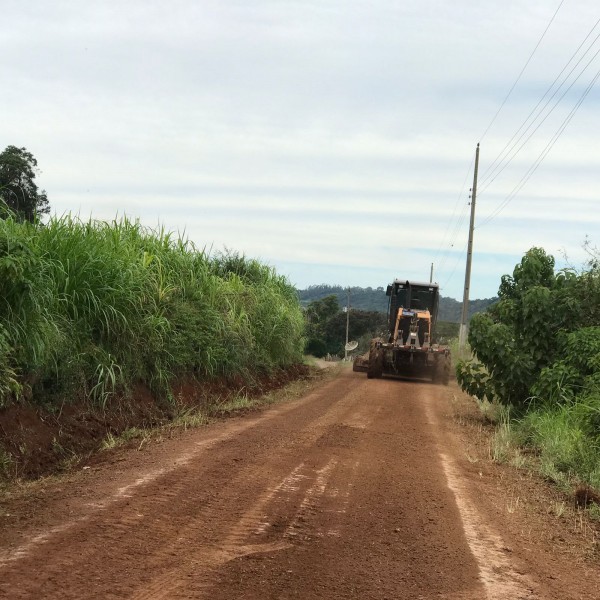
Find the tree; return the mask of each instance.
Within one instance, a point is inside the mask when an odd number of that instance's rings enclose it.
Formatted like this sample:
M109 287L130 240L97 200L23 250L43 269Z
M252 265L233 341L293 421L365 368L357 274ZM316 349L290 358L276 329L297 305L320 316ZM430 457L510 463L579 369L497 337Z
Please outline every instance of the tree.
M554 258L539 248L531 248L515 268L512 276L504 275L501 282L498 302L485 313L476 314L470 322L469 343L478 360L458 363L457 378L465 390L480 398L495 399L503 403L523 406L531 396L549 399L575 397L577 389L586 389L588 377L592 377L600 365L600 275L592 261L589 271L579 274L570 269L554 272ZM600 384L600 377L590 380L590 386Z
M346 328L346 314L341 310L337 296L333 294L321 299L311 302L306 309L305 314L307 322L307 339L306 352L320 357L330 354L339 354L343 353ZM349 323L349 339L358 339L367 335L369 339L387 328L387 318L385 314L375 311L363 311L352 308Z
M339 302L335 295L329 295L324 298L311 302L305 311L307 339L305 351L318 357L324 356L328 353L336 353L340 343L331 345L331 341L326 339L325 330L326 325L340 310Z
M39 192L35 180L37 170L37 161L31 153L24 148L20 148L10 145L0 154L0 199L18 219L34 222L37 216L48 213L50 209L45 189Z

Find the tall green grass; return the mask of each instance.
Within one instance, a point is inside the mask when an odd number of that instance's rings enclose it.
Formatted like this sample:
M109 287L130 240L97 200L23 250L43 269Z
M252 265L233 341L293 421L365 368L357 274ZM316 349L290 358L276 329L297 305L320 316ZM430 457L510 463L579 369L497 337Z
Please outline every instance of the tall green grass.
M106 223L67 216L50 220L45 226L0 219L0 406L18 396L32 396L48 402L74 392L104 404L110 395L142 381L158 392L166 393L176 376L192 374L203 379L262 373L300 361L303 345L303 318L294 288L270 267L257 261L230 253L211 256L195 248L193 244L164 230L153 230L126 219Z
M544 475L560 484L567 486L573 481L579 481L600 490L600 393L596 392L578 400L561 404L547 403L532 407L520 419L516 419L510 424L516 445L533 449L539 460L539 467Z

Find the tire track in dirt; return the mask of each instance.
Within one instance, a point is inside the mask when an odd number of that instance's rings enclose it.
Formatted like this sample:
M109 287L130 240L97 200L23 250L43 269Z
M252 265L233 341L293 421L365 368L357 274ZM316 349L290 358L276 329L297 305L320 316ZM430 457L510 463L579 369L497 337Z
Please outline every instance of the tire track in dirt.
M214 600L236 597L257 598L442 598L449 600L481 600L485 594L476 565L466 542L452 494L445 484L433 434L425 426L427 419L420 399L403 396L406 384L394 381L371 381L358 378L352 394L356 409L325 430L313 447L306 448L303 456L306 463L316 460L316 456L332 456L337 461L324 489L297 520L291 545L278 551L252 554L230 560L214 571L211 584L199 590L191 584L186 588L191 598L209 597Z
M297 535L294 530L308 509L325 490L328 476L336 464L330 460L325 466L310 475L302 472L306 471L305 464L299 464L276 488L269 490L247 511L225 539L213 547L203 548L196 552L192 551L186 558L186 564L184 568L179 567L155 579L147 586L133 594L133 600L161 600L189 596L185 586L186 580L200 569L205 580L204 586L207 590L210 586L210 576L216 568L234 559L258 553L277 552L291 547L288 539ZM302 489L297 483L301 480L313 482L303 492L298 511L280 537L272 541L262 541L267 529L261 521L270 503L274 501L287 503L291 502L290 493L296 495ZM271 515L276 511L276 507L271 507L268 511Z
M500 535L479 513L460 472L451 456L441 450L439 454L448 487L453 492L469 547L478 564L481 580L485 587L487 600L539 600L540 596L534 592L534 582L524 574L523 567L515 565L515 560L507 555L507 545ZM434 408L433 404L437 399L430 396L425 400L425 407L428 418L436 431L440 430L439 417Z
M278 485L265 491L254 504L233 527L228 536L213 547L203 549L189 557L185 568L177 566L155 579L146 587L132 596L136 600L160 600L166 598L178 598L180 591L185 598L190 592L184 587L194 572L202 581L196 582L195 593L202 597L202 590L210 590L210 577L216 568L232 560L253 554L275 552L289 548L290 541L298 536L303 523L326 490L331 472L337 467L337 459L331 458L321 465L327 456L314 457L312 466L302 463L294 468ZM339 402L313 423L313 434L302 438L303 444L309 447L319 439L327 435L329 428L337 426L340 421L349 422L364 428L373 416L366 406L360 411L344 402ZM165 551L169 554L181 554L174 547ZM186 541L177 540L178 546L189 547ZM337 496L340 490L334 490L332 495ZM345 491L345 503L350 495Z
M216 446L259 425L263 426L267 420L285 418L286 414L302 410L304 404L310 404L316 394L323 394L330 387L337 386L335 382L331 382L322 389L305 397L300 405L291 403L263 413L256 417L247 418L237 422L228 423L227 427L218 429L214 432L207 433L202 429L198 431L200 439L193 442L173 460L169 457L168 464L160 468L151 470L119 487L103 497L85 504L85 509L82 514L48 529L32 533L16 547L0 549L0 569L11 562L17 561L26 556L38 546L50 542L54 537L68 532L71 528L83 525L103 511L109 510L120 504L123 499L131 498L139 490L152 484L161 478L169 476L172 472L185 468L188 464ZM168 502L177 495L176 488L186 487L185 480L178 477L181 483L176 483L170 490L159 495L163 502Z
M190 545L211 543L210 536L216 522L221 530L235 526L241 510L254 501L255 488L248 494L236 492L244 489L249 481L258 486L268 486L270 473L263 473L262 465L250 462L238 474L231 464L237 465L240 451L236 443L237 437L258 427L259 431L251 434L260 447L264 445L270 420L276 420L286 429L290 413L299 412L304 425L311 425L310 433L304 431L290 449L313 443L325 428L336 422L351 408L344 401L328 402L326 385L317 398L325 401L324 412L313 413L310 396L303 404L309 404L308 414L304 406L290 405L275 410L273 414L226 427L225 433L199 442L193 450L187 451L174 460L170 466L152 471L121 487L106 500L95 503L97 508L87 515L54 528L50 532L40 534L10 553L4 564L23 562L21 567L13 567L13 572L25 572L45 554L41 547L48 546L61 549L43 570L48 582L56 582L57 590L63 587L60 574L69 573L72 589L62 589L59 597L84 597L89 587L88 568L75 569L72 554L76 548L77 563L82 565L103 565L94 576L99 589L106 568L115 563L114 554L122 547L125 560L130 555L137 558L143 554L148 568L152 571L163 568L170 563L178 564L178 552L186 553ZM21 586L17 597L36 597L39 581ZM226 485L234 491L229 510L224 510L225 501L219 489ZM216 463L201 463L205 451L215 452L222 459ZM196 484L203 479L220 482L211 489ZM110 579L103 593L109 593L115 582ZM222 557L235 556L230 547ZM124 582L118 585L126 590L130 587ZM284 446L291 440L286 432ZM64 548L70 549L69 556L64 556ZM90 532L95 540L89 545ZM288 450L281 455L287 460ZM348 383L342 391L353 387ZM129 570L136 571L135 563ZM2 580L0 589L7 584Z
M191 598L340 599L412 598L462 600L535 598L527 595L527 581L513 578L514 587L499 588L517 569L507 557L497 571L482 566L499 546L492 527L485 531L453 460L454 449L439 431L445 388L392 380L371 380L348 371L298 402L272 408L263 413L197 430L181 441L166 442L162 449L136 473L101 487L102 471L95 486L104 492L89 499L86 491L74 511L46 531L36 531L15 547L1 549L0 597L19 600L43 598L78 599L130 598L140 600Z

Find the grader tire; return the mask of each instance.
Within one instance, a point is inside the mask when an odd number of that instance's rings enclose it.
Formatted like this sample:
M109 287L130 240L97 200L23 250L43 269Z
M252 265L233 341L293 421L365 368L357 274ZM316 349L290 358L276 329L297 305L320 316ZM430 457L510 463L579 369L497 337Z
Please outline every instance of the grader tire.
M369 355L369 361L367 373L367 378L371 379L374 378L381 378L383 374L383 351L381 348L377 348L377 343L381 341L378 337L377 339L372 340Z

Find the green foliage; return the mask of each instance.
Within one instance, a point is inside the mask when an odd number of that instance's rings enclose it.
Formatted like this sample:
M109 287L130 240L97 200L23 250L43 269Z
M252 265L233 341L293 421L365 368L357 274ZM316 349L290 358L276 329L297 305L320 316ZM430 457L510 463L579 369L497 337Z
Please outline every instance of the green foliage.
M446 343L450 340L458 337L460 325L458 323L438 320L436 324L436 330L434 333L435 337L442 343Z
M11 367L11 350L8 339L7 332L0 323L0 408L2 408L8 399L12 397L16 397L22 392L22 386L19 384L15 370Z
M590 326L581 328L569 334L566 338L565 350L571 364L578 369L583 376L590 375L600 370L600 326Z
M527 252L519 264L515 266L512 276L508 275L504 275L501 279L499 294L500 299L508 299L519 300L525 292L534 287L540 286L549 288L553 287L555 280L554 268L555 264L554 258L546 253L543 249L534 247Z
M591 259L589 265L589 270L581 274L577 279L574 285L575 286L574 295L579 305L580 313L584 321L590 324L596 324L600 323L600 303L598 300L600 297L600 253L596 250L590 250Z
M166 394L176 375L194 373L201 378L238 375L270 370L302 360L304 321L294 288L271 267L232 253L209 257L188 242L163 231L153 231L125 219L116 223L83 222L68 216L40 226L10 218L0 222L0 404L27 388L40 400L61 397L73 390L104 404L113 392L132 386L137 381L146 382L155 390Z
M545 370L564 358L565 342L569 332L581 326L580 304L574 292L578 278L572 271L554 272L554 259L539 248L531 248L515 268L512 276L503 275L499 293L499 301L487 313L474 316L470 324L469 342L476 356L490 375L490 384L487 391L494 399L503 403L523 406L527 398L541 390L545 393L566 376L565 372L550 374Z
M580 383L580 375L578 371L564 361L558 361L551 366L543 368L537 380L532 387L532 394L552 404L572 401L575 394L575 387Z
M305 352L314 356L322 357L328 354L337 354L341 351L344 338L345 335L336 339L332 339L329 323L341 310L337 297L333 294L321 299L311 302L305 310L306 328L307 338Z
M463 389L481 400L485 399L515 407L520 418L510 424L522 444L537 449L542 470L547 476L564 483L575 477L600 488L600 273L597 260L592 260L587 271L580 273L570 270L554 272L554 259L539 248L532 248L515 268L512 276L504 275L500 286L499 301L486 314L476 315L471 321L469 341L476 359L458 364L457 377Z
M600 490L600 394L585 402L535 407L520 420L513 424L516 435L520 438L521 445L538 450L541 468L545 474L558 482L574 479L582 480Z
M457 366L456 370L457 380L464 391L482 401L487 400L493 396L489 375L482 364L472 361L468 362L460 361Z
M7 147L4 151L0 153L0 204L4 207L5 217L12 213L20 220L35 221L38 216L49 212L48 200L45 191L39 191L35 180L37 168L37 161L31 153L24 148L18 148L12 145Z
M311 302L305 310L305 315L307 323L307 339L306 352L320 358L326 354L343 355L344 347L346 331L346 314L340 307L338 299L334 294L321 299ZM368 343L365 339L369 340L387 328L386 316L380 312L351 309L348 334L350 340L360 340L363 345Z

